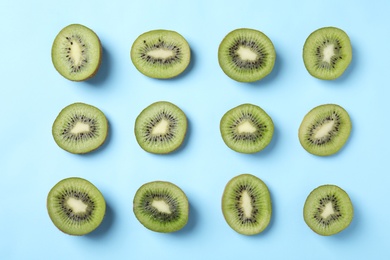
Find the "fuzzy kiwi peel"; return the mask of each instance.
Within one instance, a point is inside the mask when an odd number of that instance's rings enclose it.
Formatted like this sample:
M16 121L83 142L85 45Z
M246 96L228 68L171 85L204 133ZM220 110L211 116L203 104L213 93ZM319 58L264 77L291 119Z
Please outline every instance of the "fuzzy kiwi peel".
M276 55L274 46L272 42L264 33L254 29L244 28L239 28L228 33L219 45L218 54L218 58L219 64L224 73L231 78L239 82L252 82L260 80L272 72L275 63Z
M272 211L272 206L270 193L266 184L259 178L251 174L243 174L236 176L229 181L225 187L222 198L222 209L223 215L228 225L237 232L244 235L255 235L260 233L265 230L271 221Z
M52 46L51 54L52 62L56 70L64 77L72 81L84 81L93 77L98 71L101 64L102 56L102 46L99 38L96 33L86 26L79 24L71 24L62 29L56 36Z
M268 146L272 139L274 131L274 125L271 118L263 109L256 105L252 104L242 104L227 111L220 120L220 132L223 140L228 147L237 152L250 154L251 153L256 153Z
M148 106L137 116L134 128L136 139L141 148L148 152L158 154L165 154L170 153L178 149L182 144L185 138L187 130L187 118L184 112L177 106L171 102L163 101L158 101Z
M339 233L348 227L352 221L354 213L352 203L349 196L344 190L337 186L328 184L320 186L313 190L308 196L305 202L303 212L304 220L309 227L317 234L325 236L330 236Z
M83 154L88 153L97 149L105 142L108 134L108 122L103 112L98 108L88 104L77 102L69 105L62 109L56 118L52 126L52 134L55 141L59 147L71 153L78 154Z
M340 106L335 104L324 104L314 108L307 113L303 119L298 132L299 140L303 148L309 153L320 156L328 156L337 153L345 144L349 138L352 127L352 124L348 112Z
M71 177L62 180L52 187L47 197L47 208L49 216L55 226L64 233L71 235L80 236L85 235L93 231L100 225L104 218L106 209L106 205L105 200L101 192L90 182L82 178L76 177Z
M137 70L146 76L153 78L163 79L167 79L175 77L185 71L189 64L191 59L191 53L189 44L182 35L175 31L159 29L146 32L140 35L134 42L131 48L130 56L133 63Z
M352 60L352 48L349 36L341 29L334 27L325 27L318 29L311 33L306 40L303 49L303 58L304 64L308 72L314 77L325 80L333 80L338 78L345 72Z
M164 181L153 181L144 184L138 189L134 197L133 204L133 211L136 217L141 224L148 229L156 232L165 233L169 233L178 231L184 227L187 224L189 215L189 203L186 194L176 185L170 182Z

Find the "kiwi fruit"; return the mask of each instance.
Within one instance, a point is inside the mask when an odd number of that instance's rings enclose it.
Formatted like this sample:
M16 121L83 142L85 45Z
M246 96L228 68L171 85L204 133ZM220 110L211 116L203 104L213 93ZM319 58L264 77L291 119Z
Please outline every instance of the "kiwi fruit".
M93 77L97 72L100 66L102 58L102 48L101 43L96 33L84 25L76 24L71 24L62 29L55 38L52 46L51 55L53 64L56 70L64 77L72 81L83 81Z
M136 119L134 130L137 141L141 148L148 152L158 154L165 154L173 152L181 146L185 138L187 130L187 118L183 111L175 105L166 101L159 101L150 105L143 110L141 112Z
M352 59L352 49L350 40L347 34L341 29L334 27L324 27L312 32L306 40L303 49L303 58L304 64L308 72L313 76L319 79L328 80L333 80L341 76L350 64Z
M222 198L222 210L224 218L230 227L237 232L244 235L253 235L261 233L270 223L272 212L272 205L269 191L267 185L262 180L255 176L250 174L241 174L231 179L227 184L224 190Z
M189 210L189 203L186 195L179 187L172 183L164 181L154 181L142 185L137 191L134 197L133 204L133 211L136 217L142 225L143 225L148 229L156 232L167 233L178 231L184 227L188 222Z
M309 227L316 233L324 236L328 236L336 234L347 228L352 221L354 213L352 203L349 196L344 190L337 186L328 184L320 186L313 190L306 199L303 210L304 220Z
M47 208L49 216L55 226L64 233L71 235L79 236L87 234L96 229L102 222L105 214L106 208L105 200L101 192L90 182L84 179L76 177L71 177L62 180L55 185L50 191L47 198Z
M83 103L74 103L62 109L56 118L52 126L52 134L55 141L59 147L71 153L78 154L84 154L92 151L100 147L105 141L108 134L108 122L103 112L94 106Z
M219 46L218 53L218 58L219 64L224 73L231 78L239 82L252 82L260 80L269 74L273 69L275 63L276 55L274 46L271 40L263 33L257 30L245 28L241 28L232 31L225 36Z
M305 115L299 128L299 141L305 150L312 154L320 156L328 156L337 153L344 145L348 140L352 127L351 121L348 112L340 106L335 104L325 104L316 107L311 110Z
M166 79L175 77L182 73L189 65L191 58L191 53L189 45L185 38L177 32L173 31L160 29L161 30L154 30L143 33L135 40L132 46L130 55L133 63L137 70L146 76L153 78Z
M228 147L237 152L250 154L258 152L262 150L271 142L274 130L274 125L272 120L268 114L260 107L252 104L242 104L226 112L223 116L220 122L220 131L223 140Z

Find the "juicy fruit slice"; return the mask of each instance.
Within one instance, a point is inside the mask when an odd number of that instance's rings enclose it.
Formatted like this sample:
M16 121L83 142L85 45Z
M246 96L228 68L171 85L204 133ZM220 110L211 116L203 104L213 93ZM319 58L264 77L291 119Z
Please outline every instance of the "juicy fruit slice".
M73 177L71 178L64 179L57 183L50 191L47 198L47 207L48 213L54 225L61 231L70 235L84 235L89 233L96 229L101 223L104 217L106 209L106 204L103 196L99 190L90 182L81 178Z
M59 147L71 153L82 154L90 152L100 147L105 142L108 132L108 122L102 111L95 107L84 103L76 103L69 105L61 110L61 111L55 120L52 127L52 134L55 141Z
M305 202L303 214L304 214L304 219L307 225L316 233L325 236L329 236L340 232L349 226L353 218L353 205L347 193L339 187L335 185L323 185L315 189L310 193Z
M131 59L135 67L143 74L149 77L163 79L172 78L177 76L183 72L189 65L191 57L191 52L188 43L182 35L174 31L164 30L153 30L140 35L134 42L131 49Z
M274 125L272 120L264 110L258 106L251 104L242 104L226 112L222 118L220 124L220 129L221 135L226 145L233 150L242 153L255 153L264 149L271 142L274 130Z
M136 217L142 225L153 231L165 233L174 232L183 228L188 223L189 207L188 200L184 192L179 187L172 183L163 181L153 181L155 182L150 182L143 185L137 190L133 202L133 210Z
M303 59L306 68L311 75L319 79L330 80L336 79L342 75L349 65L352 59L352 49L349 37L343 30L333 27L325 27L317 30L310 34L304 45L303 52Z
M218 52L218 58L220 66L226 75L235 80L241 82L252 82L260 80L269 74L273 69L276 57L274 46L271 40L263 33L254 29L240 28L242 29L237 29L227 34L220 44Z
M100 66L102 57L102 47L99 38L91 29L79 24L72 24L60 30L53 43L51 53L52 61L55 68L63 77L73 81L84 81L94 76L97 72Z
M227 184L223 193L222 200L222 210L225 220L232 229L241 234L248 235L254 235L262 232L267 227L270 222L272 213L272 208L270 194L268 188L264 182L256 176L249 174L241 174L231 179Z
M299 128L299 139L301 144L305 150L314 155L325 156L331 155L339 151L344 145L348 139L351 131L352 125L349 115L345 109L338 105L332 104L324 104L326 105L321 105L314 108L306 114Z
M160 101L152 104L145 108L139 115L136 120L134 129L137 142L147 152L159 154L164 154L172 152L179 148L184 141L187 130L187 118L183 111L175 105L169 102L164 101Z

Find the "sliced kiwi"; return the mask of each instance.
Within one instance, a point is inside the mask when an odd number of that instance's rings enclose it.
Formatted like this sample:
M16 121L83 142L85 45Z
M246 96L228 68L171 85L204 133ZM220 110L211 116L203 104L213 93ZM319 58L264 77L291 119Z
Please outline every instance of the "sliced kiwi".
M76 235L78 236L88 234L97 228L101 223L104 217L106 209L106 205L105 200L101 192L90 182L84 179L76 177L72 177L70 178L64 179L57 183L50 191L47 198L47 208L49 216L56 227L63 232L70 235Z
M267 185L262 180L255 176L250 174L241 174L231 179L227 184L224 190L222 198L222 210L225 220L232 229L241 234L248 235L253 235L263 232L270 222L272 213L272 205L269 191Z
M306 68L311 75L319 79L330 80L336 79L342 75L349 65L352 59L352 49L349 37L343 30L333 27L324 27L312 32L307 39L303 48L303 59Z
M175 105L166 101L160 101L152 104L147 107L140 113L136 119L134 131L135 131L136 140L145 151L158 154L164 154L172 152L181 146L185 138L187 130L187 118L183 111Z
M84 81L94 76L97 72L100 66L102 57L102 47L99 39L95 32L85 26L78 24L71 24L61 30L56 37L53 43L51 53L52 61L55 68L63 77L73 81Z
M352 125L349 115L345 109L338 105L334 104L326 104L315 107L306 114L299 128L299 141L305 150L312 154L320 156L327 156L338 152L344 145L348 139L351 131Z
M218 58L220 66L226 75L235 80L241 82L253 82L261 79L268 75L273 69L276 57L274 46L271 40L263 33L257 30L245 28L241 28L232 31L226 35L220 44L218 52Z
M75 103L63 108L55 120L52 127L52 134L57 145L68 152L78 154L82 154L90 152L100 147L105 142L108 132L108 122L103 112L94 106L83 103Z
M137 191L134 197L133 204L133 210L136 217L142 225L153 231L165 233L174 232L183 228L188 223L189 207L188 200L184 192L179 187L172 183L164 181L154 181L142 185Z
M131 59L135 67L143 74L149 77L154 78L164 79L176 77L184 71L189 65L191 57L191 51L188 43L182 35L174 31L166 30L153 30L142 34L135 40L131 48Z
M348 227L352 221L354 213L353 212L353 205L347 193L339 187L335 185L322 185L313 190L309 195L305 201L303 213L306 224L316 233L324 236L328 236L336 234Z
M220 122L220 130L223 140L228 147L237 152L244 153L255 153L264 149L271 141L274 130L274 125L272 120L268 114L260 107L252 104L242 104L226 112L223 116Z

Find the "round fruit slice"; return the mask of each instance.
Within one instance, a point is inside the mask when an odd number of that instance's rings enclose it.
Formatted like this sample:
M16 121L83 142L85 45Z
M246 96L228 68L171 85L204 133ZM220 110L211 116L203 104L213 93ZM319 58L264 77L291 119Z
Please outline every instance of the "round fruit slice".
M95 107L84 103L75 103L63 108L55 120L52 127L52 134L57 145L68 152L78 154L82 154L90 152L100 147L106 139L108 132L108 122L102 111Z
M270 222L272 213L272 208L270 194L268 188L264 182L256 176L249 174L241 174L231 179L227 184L223 193L222 200L222 210L225 220L232 229L241 234L246 235L254 235L262 232L267 227Z
M185 138L187 130L187 118L183 111L175 105L169 102L164 101L160 101L150 105L141 112L137 118L135 124L135 133L136 139L140 146L147 152L159 154L164 154L172 152L181 146Z
M84 81L94 76L97 72L100 66L102 57L102 47L99 38L91 29L79 24L72 24L60 30L53 43L51 53L52 61L55 68L63 77L73 81Z
M82 178L72 177L63 180L57 183L50 191L47 198L47 208L49 216L56 227L63 232L72 235L76 235L78 236L88 234L97 228L101 223L105 215L106 205L104 198L100 191L90 182Z
M220 129L221 135L226 145L233 150L242 153L255 153L264 149L271 141L274 130L274 125L272 120L264 110L258 106L250 104L242 104L226 112L222 118L220 124Z
M154 30L142 34L133 43L131 50L131 59L135 67L143 74L149 77L163 79L176 77L184 71L190 63L191 53L188 43L182 35L174 31L164 30Z
M343 30L333 27L325 27L317 30L310 34L305 43L303 49L303 59L306 68L311 75L319 79L330 80L336 79L342 75L349 65L352 59L352 49L349 37Z
M227 34L220 44L218 52L218 58L220 66L226 75L235 80L241 82L252 82L260 80L269 74L273 69L276 57L274 46L270 39L263 33L254 29L240 28L242 29L237 29Z
M316 233L325 236L329 236L340 232L349 226L353 218L353 205L347 193L339 187L335 185L323 185L313 190L306 199L303 211L305 223Z
M183 228L188 223L189 207L188 200L184 192L177 186L169 182L161 181L153 181L155 182L150 182L143 185L137 190L133 202L133 210L136 217L142 225L153 231L165 233L174 232Z
M299 128L299 139L301 144L305 150L314 155L325 156L331 155L339 151L344 145L348 139L351 131L352 126L348 112L339 105L331 104L324 104L326 105L321 105L314 108L306 114Z

